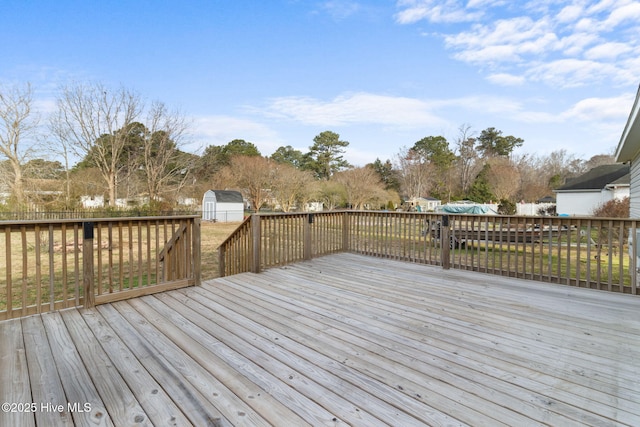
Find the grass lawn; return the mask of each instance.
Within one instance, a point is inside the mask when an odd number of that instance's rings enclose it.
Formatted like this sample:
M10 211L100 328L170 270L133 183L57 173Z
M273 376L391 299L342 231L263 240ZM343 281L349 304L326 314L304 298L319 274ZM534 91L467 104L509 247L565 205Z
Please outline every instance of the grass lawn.
M202 221L201 232L201 242L202 260L201 264L202 272L202 280L206 280L218 277L218 247L240 224L240 222L229 222L229 223Z

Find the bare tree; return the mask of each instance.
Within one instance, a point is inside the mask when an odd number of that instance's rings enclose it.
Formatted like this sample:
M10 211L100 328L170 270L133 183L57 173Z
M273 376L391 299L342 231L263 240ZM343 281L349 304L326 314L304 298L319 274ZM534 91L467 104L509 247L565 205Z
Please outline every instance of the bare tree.
M31 159L22 165L24 182L24 188L29 204L52 209L64 206L65 193L60 191L60 182L63 175L64 167L58 160L54 161L41 157Z
M284 212L288 212L297 204L304 205L305 199L305 195L311 193L310 186L314 179L311 172L299 170L290 164L282 163L273 164L271 185L272 195Z
M64 170L64 188L63 203L65 208L71 208L73 204L72 200L74 196L74 187L72 179L71 166L71 160L73 155L73 151L71 145L72 139L69 135L69 129L65 122L63 114L59 111L49 116L49 131L59 143L50 145L49 149L62 158ZM93 193L87 193L93 197Z
M493 158L490 163L490 169L487 177L487 181L493 194L500 200L511 200L516 194L520 187L520 174L516 166L512 164L510 160L506 158Z
M5 158L8 165L4 171L5 183L10 191L13 200L17 206L24 206L26 202L24 187L23 167L26 161L31 155L34 142L33 138L39 122L38 118L32 111L32 92L30 84L22 87L16 86L4 88L0 88L0 155Z
M60 155L61 153L62 157L64 164L64 203L64 207L67 209L72 207L72 196L71 169L71 162L70 157L71 153L67 144L63 143L59 145Z
M340 172L335 175L335 180L344 187L348 203L355 209L362 209L367 205L373 205L377 208L386 202L387 193L378 175L373 168L365 167L359 167Z
M478 161L478 153L475 148L476 140L473 136L470 125L463 124L459 128L459 134L456 140L457 164L457 169L459 173L460 190L462 194L466 194L469 190L475 177L482 168Z
M332 210L344 204L347 198L345 189L343 185L335 180L322 180L316 182L317 188L317 199L322 202L324 206L327 210Z
M161 196L170 193L177 193L184 185L188 176L189 168L185 162L186 156L181 156L179 148L188 126L186 120L178 113L169 113L164 104L156 102L151 107L147 121L148 127L143 139L144 146L141 163L144 172L149 199L155 201L160 200Z
M421 162L418 154L411 149L403 148L397 157L397 168L399 171L399 177L401 188L404 194L410 197L419 197L427 195L432 186L431 171L428 164Z
M117 175L121 167L120 158L126 146L127 142L129 125L136 121L142 110L142 103L139 96L130 91L123 88L114 91L110 91L101 84L79 85L63 88L62 93L58 101L58 114L55 119L58 129L55 134L80 157L90 156L92 161L100 172L106 184L108 191L110 205L115 206L117 194Z
M104 202L104 182L98 170L94 167L82 168L71 171L70 200L78 200L83 196L88 198L92 201L101 200Z
M615 160L615 152L611 154L600 154L592 156L590 159L584 162L584 170L585 172L598 166L604 165L608 165L616 163Z
M514 164L520 175L520 188L518 191L517 199L529 202L534 202L545 196L551 195L551 190L549 186L549 178L544 168L542 158L538 156L526 154L520 155L512 155L512 164Z
M547 182L551 189L554 189L564 184L567 179L578 175L585 172L584 161L573 154L569 154L566 150L563 149L552 152L541 160L542 172L546 178Z
M266 203L270 190L272 175L272 168L273 162L266 158L259 156L246 156L240 155L231 157L230 164L221 170L221 178L233 187L237 188L249 202L251 207L257 211Z

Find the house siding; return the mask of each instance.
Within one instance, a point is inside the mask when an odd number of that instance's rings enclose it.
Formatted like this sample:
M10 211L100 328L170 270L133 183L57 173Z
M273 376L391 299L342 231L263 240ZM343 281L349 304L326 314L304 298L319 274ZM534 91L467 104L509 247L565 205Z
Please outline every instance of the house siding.
M566 192L567 193L559 192L557 194L557 199L556 210L558 214L562 214L574 216L588 216L592 215L595 208L604 203L612 199L612 191L598 191Z

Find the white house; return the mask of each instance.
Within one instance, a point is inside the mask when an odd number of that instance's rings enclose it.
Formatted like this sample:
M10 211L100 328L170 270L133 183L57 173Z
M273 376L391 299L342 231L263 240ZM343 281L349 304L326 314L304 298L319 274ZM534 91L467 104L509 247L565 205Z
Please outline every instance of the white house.
M319 212L323 211L323 202L313 201L315 202L309 202L305 204L305 210L308 212Z
M241 193L237 191L221 190L209 190L203 195L202 210L202 216L203 220L224 222L229 222L242 221L244 217L244 202Z
M571 179L563 186L555 190L556 196L556 210L559 215L584 216L592 215L595 209L608 201L616 199L620 200L629 196L630 177L628 164L612 164L599 166L578 177Z
M95 208L104 207L105 205L105 200L104 196L100 195L101 196L92 196L84 195L80 197L81 205L82 203L83 208Z
M616 151L616 162L630 163L630 218L640 218L640 116L640 87L639 87L633 106L626 124Z
M414 197L408 201L410 205L418 211L422 212L426 212L435 211L441 204L441 200L431 197Z

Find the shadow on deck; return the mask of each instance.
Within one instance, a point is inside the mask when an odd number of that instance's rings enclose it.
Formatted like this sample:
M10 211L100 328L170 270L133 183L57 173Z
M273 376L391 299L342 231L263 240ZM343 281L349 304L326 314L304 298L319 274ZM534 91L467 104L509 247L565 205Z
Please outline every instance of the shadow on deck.
M252 425L451 425L520 426L546 424L555 426L616 425L640 425L640 299L619 294L413 264L343 253L319 258L256 274L246 273L208 281L202 285L80 310L73 309L0 322L0 400L12 404L0 413L0 425Z

